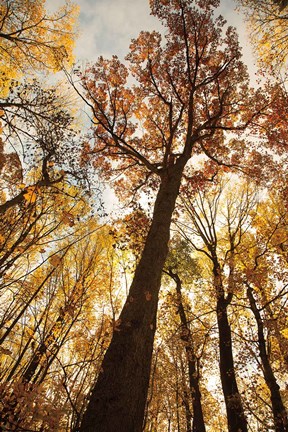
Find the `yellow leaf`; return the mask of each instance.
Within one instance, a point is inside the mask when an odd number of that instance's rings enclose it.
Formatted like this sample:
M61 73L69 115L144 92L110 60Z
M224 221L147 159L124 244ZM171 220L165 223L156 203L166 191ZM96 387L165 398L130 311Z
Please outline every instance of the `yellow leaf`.
M288 328L286 328L281 331L281 332L283 336L287 339L288 339Z
M30 186L28 187L27 188L27 192L25 192L23 196L24 196L25 200L30 204L35 203L36 199L37 199L37 195L36 190L37 192L37 186Z

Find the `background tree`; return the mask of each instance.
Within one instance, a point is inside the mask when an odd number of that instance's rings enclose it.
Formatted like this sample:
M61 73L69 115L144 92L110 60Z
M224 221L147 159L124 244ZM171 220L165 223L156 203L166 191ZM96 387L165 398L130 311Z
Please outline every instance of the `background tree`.
M190 323L187 315L183 293L183 283L181 274L184 269L184 274L190 272L190 279L196 278L197 270L196 264L191 258L191 251L189 252L189 245L186 245L184 241L180 242L175 241L173 250L170 245L170 253L167 258L164 271L174 282L176 286L176 297L175 302L176 310L179 315L181 324L180 337L184 344L184 348L186 353L188 369L190 394L192 402L193 414L191 414L189 406L189 398L187 392L183 392L185 396L184 403L186 407L187 417L187 432L205 432L206 430L203 413L202 403L201 398L202 398L200 386L200 360L196 354L195 342L193 339L193 330L190 329ZM189 416L193 418L193 423L189 418Z
M267 351L267 343L265 339L264 331L264 327L262 318L254 296L252 287L247 283L247 296L249 300L251 309L257 322L258 338L259 353L261 360L263 368L263 372L265 381L270 391L271 397L271 401L273 413L274 425L275 431L283 432L287 431L288 427L287 422L287 414L282 399L280 392L280 388L272 368Z
M220 371L221 382L225 400L227 415L228 431L247 430L247 425L236 378L232 341L232 334L228 316L228 309L237 286L235 275L235 255L249 223L250 210L256 205L255 197L248 185L236 198L234 193L227 194L225 204L220 205L225 188L224 183L220 180L217 187L212 187L210 191L201 191L194 197L188 192L187 196L182 198L188 221L179 225L182 233L196 250L206 255L211 263L211 270L216 301L216 311L219 335ZM223 232L216 228L223 223ZM197 238L201 241L202 245L197 242Z
M0 76L1 90L0 97L7 97L10 90L11 79L19 78L25 71L26 76L28 71L32 72L36 69L46 70L50 69L54 71L59 70L66 64L71 64L73 60L72 51L74 43L75 31L75 22L79 9L68 2L54 14L48 14L45 9L45 2L38 0L2 0L0 7L0 38L1 42L0 55Z
M283 1L267 0L238 0L239 5L243 9L249 24L249 29L259 63L263 65L267 68L274 67L277 69L284 67L287 59L288 47L288 30L287 19L288 17L287 2Z
M64 237L60 249L35 271L24 275L25 292L17 293L16 286L11 285L16 297L14 306L18 315L7 319L2 329L1 360L2 401L1 426L13 429L13 425L22 428L40 427L41 421L43 430L60 430L70 424L71 428L79 424L85 391L89 382L89 373L100 367L102 357L113 327L111 320L113 316L110 305L110 296L115 297L113 291L118 279L117 262L113 269L108 265L110 255L115 253L112 247L112 238L107 235L110 227L102 227L93 222L88 225L85 218L81 223L76 223L69 229L70 233ZM56 417L50 422L46 413L53 405L53 399L58 392L58 398L54 408ZM10 305L7 296L3 296L2 309ZM46 401L42 408L38 404L39 397L44 397ZM20 403L23 398L27 398L27 404ZM117 313L117 301L112 306ZM61 233L58 227L56 235ZM52 240L48 244L53 247Z

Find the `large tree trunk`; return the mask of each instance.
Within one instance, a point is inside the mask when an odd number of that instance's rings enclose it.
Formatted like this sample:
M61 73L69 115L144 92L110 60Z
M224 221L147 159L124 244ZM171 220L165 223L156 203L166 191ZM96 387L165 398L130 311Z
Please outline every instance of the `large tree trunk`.
M263 372L265 381L270 391L275 431L276 432L288 432L288 426L287 413L284 406L280 393L280 389L272 369L267 352L266 348L266 344L264 334L264 328L262 319L259 311L257 307L253 292L249 284L247 290L247 295L249 300L251 309L254 315L255 319L257 323L258 335L258 343L260 356L263 368Z
M227 314L227 307L232 298L232 294L228 295L226 299L225 296L220 274L221 270L218 262L215 262L213 270L214 276L214 282L217 298L217 319L219 335L220 368L220 375L226 408L228 427L229 432L247 432L247 422L245 417L240 394L238 389L235 372L232 345L231 330Z
M116 325L110 345L103 360L101 372L91 394L89 403L80 428L81 432L141 432L147 395L156 322L159 289L160 289L162 271L167 255L171 220L180 185L184 164L178 160L181 164L174 165L172 175L163 177L155 204L153 218L141 258L137 266L128 297Z

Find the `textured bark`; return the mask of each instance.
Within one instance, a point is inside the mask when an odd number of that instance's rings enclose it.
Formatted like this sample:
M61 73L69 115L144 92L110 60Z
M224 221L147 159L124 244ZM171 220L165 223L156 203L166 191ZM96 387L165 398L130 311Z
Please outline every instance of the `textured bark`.
M214 277L214 282L217 298L217 319L219 335L220 368L220 377L225 401L227 416L228 428L229 432L247 432L247 422L245 417L240 394L238 389L235 372L232 345L231 330L227 314L227 307L232 299L232 295L228 295L226 299L225 297L220 275L221 270L218 262L215 260L213 269Z
M157 311L158 297L161 281L162 270L167 256L171 219L179 189L184 165L181 161L173 170L173 175L163 177L155 204L152 223L146 241L142 256L137 267L127 300L121 313L110 344L103 361L100 375L91 395L89 403L80 428L81 432L141 432L148 389Z
M178 302L179 314L181 322L182 334L181 338L185 343L185 348L188 366L189 378L189 382L192 401L193 409L193 417L192 432L205 432L206 430L204 420L202 407L201 400L201 393L199 383L199 377L197 365L197 360L195 355L193 346L191 333L189 327L188 322L182 300L182 294L181 290L182 286L181 280L178 275L169 270L169 275L173 278L176 283L176 289L178 296Z
M265 339L263 322L259 311L256 304L255 298L254 298L252 289L249 285L247 289L247 294L252 312L253 312L255 319L257 323L259 352L263 369L264 378L267 385L270 391L275 431L276 432L288 432L288 426L287 413L284 406L280 393L280 389L270 363L266 348L266 344Z

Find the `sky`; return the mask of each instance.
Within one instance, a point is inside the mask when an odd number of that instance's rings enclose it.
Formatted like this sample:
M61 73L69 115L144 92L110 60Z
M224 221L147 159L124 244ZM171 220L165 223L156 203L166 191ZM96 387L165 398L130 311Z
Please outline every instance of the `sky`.
M128 52L131 39L136 37L141 30L156 30L160 29L159 21L154 17L150 15L149 0L74 0L72 1L80 6L79 29L79 36L76 41L75 54L76 60L85 63L86 61L93 62L101 55L108 58L115 54L122 60ZM227 20L228 24L235 26L238 31L241 45L243 48L243 53L244 61L249 67L252 82L254 81L253 72L253 55L246 36L245 25L241 16L235 9L236 5L233 0L222 0L219 11ZM46 5L48 10L55 10L66 2L63 0L46 0Z

